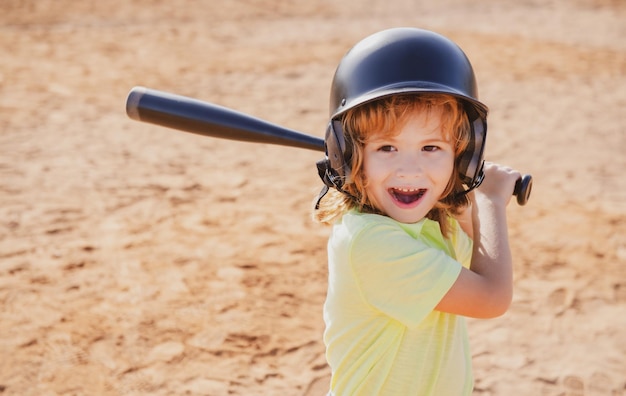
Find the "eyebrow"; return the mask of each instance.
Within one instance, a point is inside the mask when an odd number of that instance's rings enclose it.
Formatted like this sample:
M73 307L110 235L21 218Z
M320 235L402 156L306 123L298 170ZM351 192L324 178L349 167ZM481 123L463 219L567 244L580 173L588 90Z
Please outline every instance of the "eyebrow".
M451 144L451 143L450 139L447 139L443 137L439 137L441 138L435 138L425 139L424 142L429 142L446 143Z
M365 144L373 144L390 143L394 143L398 140L393 136L380 136L378 137L372 137L366 140ZM428 138L421 140L422 144L443 143L449 144L453 144L452 140L448 139L444 136L437 136L439 137Z

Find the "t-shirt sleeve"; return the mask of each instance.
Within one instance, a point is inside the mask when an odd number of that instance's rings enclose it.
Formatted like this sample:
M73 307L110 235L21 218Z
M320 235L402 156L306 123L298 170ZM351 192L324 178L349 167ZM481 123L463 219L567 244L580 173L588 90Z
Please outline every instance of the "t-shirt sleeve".
M410 327L417 326L436 306L456 280L461 270L461 264L442 251L413 238L400 228L389 224L380 224L363 229L354 239L350 255L350 262L364 299L376 309Z

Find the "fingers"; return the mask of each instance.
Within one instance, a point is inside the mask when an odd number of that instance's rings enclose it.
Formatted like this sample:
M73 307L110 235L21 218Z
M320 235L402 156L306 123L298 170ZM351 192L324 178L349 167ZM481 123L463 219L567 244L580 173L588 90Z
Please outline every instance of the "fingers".
M485 177L482 184L478 187L478 192L484 194L493 200L500 200L508 203L513 194L515 185L516 183L522 176L520 172L510 167L501 165L491 162L485 162L484 169Z
M486 174L493 174L492 178L507 179L513 179L513 182L521 177L521 173L513 168L495 163L486 161L484 169Z

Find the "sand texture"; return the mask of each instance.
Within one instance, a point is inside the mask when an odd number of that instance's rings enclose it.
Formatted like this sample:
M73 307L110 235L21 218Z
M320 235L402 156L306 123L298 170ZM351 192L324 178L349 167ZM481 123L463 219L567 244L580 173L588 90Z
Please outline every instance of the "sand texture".
M490 107L487 157L534 175L534 191L528 206L509 205L509 226L515 265L515 297L510 311L498 319L469 321L476 380L475 395L626 395L626 67L626 3L620 0L498 1L325 0L301 2L277 0L139 0L135 1L3 0L0 4L0 359L0 395L324 395L330 374L324 357L322 308L327 282L325 247L329 229L310 220L311 202L321 186L314 164L321 152L213 139L131 120L125 114L126 95L133 86L140 85L216 103L322 138L326 122L330 81L341 56L358 40L376 31L395 26L416 26L441 32L456 41L473 61L482 101Z

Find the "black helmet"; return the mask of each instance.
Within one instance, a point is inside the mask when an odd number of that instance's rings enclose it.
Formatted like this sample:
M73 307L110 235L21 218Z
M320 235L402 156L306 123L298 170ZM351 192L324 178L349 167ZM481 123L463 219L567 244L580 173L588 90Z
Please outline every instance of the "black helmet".
M472 66L464 53L455 43L443 36L430 31L414 28L393 28L376 33L357 43L341 60L336 70L332 83L330 99L330 119L325 138L326 158L318 163L319 174L327 187L333 187L341 191L346 179L350 175L351 144L347 144L342 128L341 120L346 111L368 102L391 95L417 93L444 93L459 98L468 116L472 131L469 145L457 162L458 172L468 191L478 186L483 178L482 165L487 126L486 119L488 108L478 100L476 81Z

